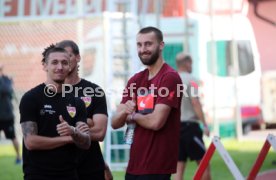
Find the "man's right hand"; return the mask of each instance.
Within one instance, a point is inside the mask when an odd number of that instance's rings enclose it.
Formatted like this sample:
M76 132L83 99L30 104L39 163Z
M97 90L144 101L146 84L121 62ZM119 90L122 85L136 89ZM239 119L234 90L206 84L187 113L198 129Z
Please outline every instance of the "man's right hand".
M135 94L133 94L132 99L133 100L129 100L125 103L123 109L124 107L123 111L126 113L124 114L129 114L127 115L134 113L136 110L136 98Z
M117 129L123 127L125 124L127 120L129 115L130 115L136 111L136 99L134 95L132 98L132 100L128 100L125 104L120 104L117 109L117 113L112 117L112 124L111 124L113 129Z
M136 103L131 100L128 100L124 105L123 107L122 105L122 111L126 114L132 114L136 109Z
M60 136L72 136L70 135L74 134L74 127L70 126L63 118L62 115L59 116L60 124L57 125L57 131Z

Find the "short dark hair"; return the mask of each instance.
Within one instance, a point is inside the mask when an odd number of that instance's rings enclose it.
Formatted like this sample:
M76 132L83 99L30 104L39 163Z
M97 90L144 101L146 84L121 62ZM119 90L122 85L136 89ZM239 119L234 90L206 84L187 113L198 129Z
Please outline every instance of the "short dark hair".
M78 46L74 41L70 40L64 40L62 41L57 43L56 46L62 48L71 47L74 55L79 55L79 48Z
M46 61L47 63L47 60L50 54L54 52L60 52L67 53L67 52L64 48L58 47L57 47L53 44L51 44L51 45L45 48L42 54L43 57L42 60L43 65Z
M178 66L183 64L184 63L188 62L192 62L192 57L190 55L183 52L181 52L177 54L176 57L176 63Z
M147 33L154 32L156 36L158 41L161 42L163 41L163 35L161 31L157 28L156 27L148 26L149 27L145 27L141 29L138 33L139 34L145 34Z

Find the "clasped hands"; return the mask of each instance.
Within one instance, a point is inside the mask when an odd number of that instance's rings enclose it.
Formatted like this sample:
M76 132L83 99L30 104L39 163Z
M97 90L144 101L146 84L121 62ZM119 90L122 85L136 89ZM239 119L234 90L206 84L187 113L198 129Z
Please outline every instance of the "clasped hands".
M59 116L60 124L58 124L56 129L57 129L58 134L61 136L70 136L75 135L79 132L88 134L89 132L89 128L87 124L83 122L77 122L76 127L72 126L71 126L63 119L62 115Z

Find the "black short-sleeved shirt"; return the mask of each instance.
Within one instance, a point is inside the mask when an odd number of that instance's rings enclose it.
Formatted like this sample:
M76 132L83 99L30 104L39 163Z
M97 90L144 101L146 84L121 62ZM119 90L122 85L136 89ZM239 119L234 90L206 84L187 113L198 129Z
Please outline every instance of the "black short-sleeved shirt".
M84 103L80 99L76 98L71 94L67 94L63 97L62 93L59 93L52 97L47 97L44 92L46 86L45 84L41 84L25 93L20 102L20 123L32 121L37 123L38 131L38 135L48 137L56 137L60 135L57 133L56 126L60 123L59 116L61 114L66 122L74 127L78 121L86 122L86 111ZM23 169L25 178L28 177L49 177L53 179L59 177L58 179L69 175L74 177L75 171L77 155L77 147L73 144L69 144L49 150L27 150L23 142Z
M87 110L87 116L88 118L92 118L94 114L102 114L109 115L107 114L107 110L106 99L105 94L102 88L95 84L83 79L81 79L81 80L78 84L74 85L74 93L75 97L78 97L83 100L86 106ZM83 174L91 174L91 172L94 172L104 170L104 161L98 141L91 141L91 145L89 149L87 150L80 150L79 156L78 167L78 173Z

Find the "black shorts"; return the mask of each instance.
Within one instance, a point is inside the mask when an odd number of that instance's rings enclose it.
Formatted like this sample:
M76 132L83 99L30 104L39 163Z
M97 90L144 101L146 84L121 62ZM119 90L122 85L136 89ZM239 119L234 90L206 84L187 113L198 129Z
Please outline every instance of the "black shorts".
M188 160L186 159L195 160L201 160L203 157L206 151L205 146L203 140L203 132L200 127L198 123L194 122L181 122L180 142L179 147L179 153L178 160L186 162Z
M66 175L60 176L62 175L55 175L49 176L42 174L44 175L40 174L42 175L35 174L31 174L33 175L24 175L24 180L79 180L77 176L77 175Z
M13 120L9 120L11 121L0 121L0 131L2 131L3 129L6 138L9 139L14 139L15 137L15 131L14 124Z
M79 180L95 180L93 179L98 180L105 180L104 171L104 170L100 171L99 171L87 173L86 174L84 173L78 173L78 176Z
M125 178L125 180L170 180L171 174L154 174L138 175L134 175L126 173Z

